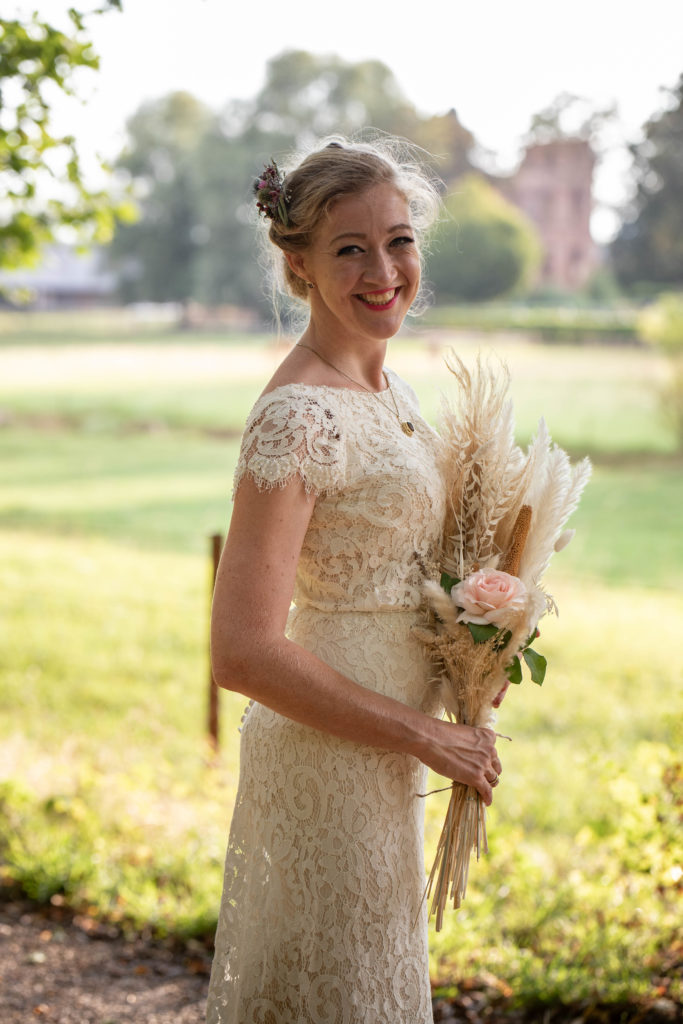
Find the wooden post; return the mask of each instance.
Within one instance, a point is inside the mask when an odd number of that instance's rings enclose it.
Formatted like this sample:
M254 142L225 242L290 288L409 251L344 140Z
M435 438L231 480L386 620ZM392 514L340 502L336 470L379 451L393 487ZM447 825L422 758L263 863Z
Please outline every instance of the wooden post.
M218 688L212 672L209 644L209 688L208 711L208 729L209 741L214 751L219 749L219 699ZM210 603L213 595L223 540L221 534L213 534L210 538L210 546L212 565Z

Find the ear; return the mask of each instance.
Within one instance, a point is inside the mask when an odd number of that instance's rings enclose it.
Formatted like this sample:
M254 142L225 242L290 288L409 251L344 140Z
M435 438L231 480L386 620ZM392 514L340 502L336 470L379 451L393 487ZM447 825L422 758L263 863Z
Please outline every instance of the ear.
M299 277L309 284L310 280L306 267L304 254L299 252L291 252L285 251L284 256L291 270Z

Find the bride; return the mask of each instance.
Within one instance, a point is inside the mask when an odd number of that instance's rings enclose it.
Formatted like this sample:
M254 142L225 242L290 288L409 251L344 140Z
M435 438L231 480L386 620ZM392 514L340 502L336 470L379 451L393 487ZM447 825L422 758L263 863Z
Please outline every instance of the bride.
M267 166L254 188L286 291L309 306L308 326L260 395L246 423L236 475L233 515L216 582L212 621L212 659L216 682L251 699L241 730L240 780L230 833L207 1014L208 1024L427 1024L431 1019L423 856L423 801L426 769L475 787L488 805L501 768L493 731L442 722L424 654L410 631L421 619L421 567L438 555L445 500L438 468L438 437L420 415L414 392L385 364L386 348L418 296L424 235L438 212L438 196L422 170L393 156L395 147L333 141L322 145L281 177L276 165Z

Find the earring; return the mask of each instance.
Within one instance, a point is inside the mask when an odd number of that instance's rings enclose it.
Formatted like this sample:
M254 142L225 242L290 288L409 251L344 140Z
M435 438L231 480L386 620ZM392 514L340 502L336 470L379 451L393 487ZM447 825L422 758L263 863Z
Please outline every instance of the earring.
M306 284L309 289L312 289L316 286L311 282L306 282Z

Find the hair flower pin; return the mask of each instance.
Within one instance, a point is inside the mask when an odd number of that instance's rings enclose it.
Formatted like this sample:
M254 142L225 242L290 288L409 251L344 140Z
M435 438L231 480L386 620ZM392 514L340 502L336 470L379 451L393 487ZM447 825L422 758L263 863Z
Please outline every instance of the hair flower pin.
M266 217L273 220L279 219L284 226L288 226L288 218L284 183L274 159L270 164L265 165L264 169L259 178L254 182L253 190L256 197L258 210Z

